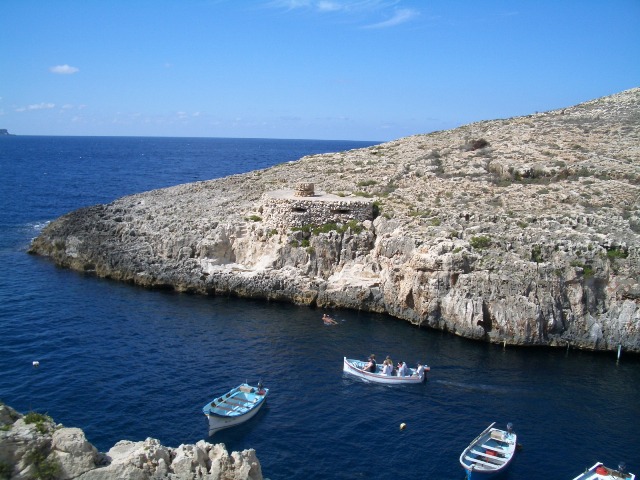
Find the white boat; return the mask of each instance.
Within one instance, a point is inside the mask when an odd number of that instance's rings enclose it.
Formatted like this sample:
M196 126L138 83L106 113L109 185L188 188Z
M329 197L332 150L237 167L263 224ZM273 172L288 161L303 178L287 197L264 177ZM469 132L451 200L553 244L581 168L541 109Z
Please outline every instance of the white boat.
M494 422L471 442L464 450L460 456L460 463L467 473L467 480L482 478L488 478L505 470L513 459L516 449L517 435L512 430L511 424L507 424L507 431L494 428L495 422Z
M404 384L421 383L425 381L426 377L426 372L430 371L430 367L426 365L415 368L409 368L409 375L402 376L382 374L382 364L377 364L375 372L369 372L364 369L368 362L359 360L344 358L343 367L344 372L369 382L387 384Z
M243 423L255 416L266 401L269 389L263 387L260 381L257 387L252 386L245 383L238 386L218 397L203 407L203 413L207 416L209 424L209 435L213 435L217 431Z
M598 462L583 473L574 478L573 480L635 480L635 474L625 472L625 466L623 462L619 465L617 470L606 467L600 462Z

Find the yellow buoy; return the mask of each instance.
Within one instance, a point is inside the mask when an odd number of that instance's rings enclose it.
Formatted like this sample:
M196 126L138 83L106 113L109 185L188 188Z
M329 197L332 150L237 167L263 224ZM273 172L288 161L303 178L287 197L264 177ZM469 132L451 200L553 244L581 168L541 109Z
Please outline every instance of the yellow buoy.
M400 426L400 430L404 430L406 427L406 423L401 423Z

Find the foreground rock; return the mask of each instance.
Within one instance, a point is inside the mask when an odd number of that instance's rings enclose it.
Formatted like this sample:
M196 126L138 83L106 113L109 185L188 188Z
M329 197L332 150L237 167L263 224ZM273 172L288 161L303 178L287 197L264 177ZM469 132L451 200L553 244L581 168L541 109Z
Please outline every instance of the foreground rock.
M485 341L524 345L571 346L588 349L640 351L640 88L565 109L504 120L479 122L453 130L410 137L364 149L309 157L260 171L138 194L70 213L51 223L33 243L30 252L51 257L59 265L139 285L212 295L225 294L385 313L422 325ZM273 211L289 206L288 216L308 215L307 206L291 202L273 207L272 202L303 183L336 204L323 224L297 226L292 221L274 218ZM371 200L371 220L350 218L348 204L339 205L336 198ZM334 219L344 213L344 222Z
M263 480L260 464L253 449L228 453L223 444L214 445L201 440L196 445L181 445L177 448L164 447L155 439L149 438L142 442L120 441L105 453L100 453L86 439L83 431L77 428L67 428L57 424L48 416L31 413L24 416L0 402L0 478L13 480L34 478L96 480L109 480L117 478L142 480L163 478L177 480L197 479L214 480Z

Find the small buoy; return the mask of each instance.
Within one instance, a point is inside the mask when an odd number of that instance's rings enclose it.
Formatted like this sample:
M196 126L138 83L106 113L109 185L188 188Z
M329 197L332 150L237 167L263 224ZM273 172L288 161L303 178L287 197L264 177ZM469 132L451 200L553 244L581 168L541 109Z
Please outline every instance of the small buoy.
M32 363L34 367L39 367L39 361L33 361Z
M406 423L401 423L400 426L400 430L404 430L406 427Z

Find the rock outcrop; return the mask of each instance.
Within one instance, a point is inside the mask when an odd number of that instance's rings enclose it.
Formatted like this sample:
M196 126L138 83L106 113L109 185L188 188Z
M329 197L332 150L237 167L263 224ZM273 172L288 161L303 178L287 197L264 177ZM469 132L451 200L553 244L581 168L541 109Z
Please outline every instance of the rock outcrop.
M23 416L8 406L0 403L0 479L15 480L37 478L92 480L133 479L142 480L155 479L189 480L193 479L214 480L263 480L260 464L253 449L229 453L223 444L211 444L201 440L194 445L181 445L177 448L164 447L157 440L150 438L140 442L122 441L116 443L107 453L100 453L86 439L83 431L77 428L68 428L55 423L49 416L32 413Z
M48 225L33 243L30 252L51 257L59 265L139 285L212 295L219 293L386 313L410 322L485 341L522 345L567 346L600 350L622 349L640 353L640 89L634 89L568 108L516 118L480 122L447 131L409 137L363 149L312 156L263 170L142 193L69 213ZM337 198L371 200L375 219L294 227L261 218L271 192L294 188L305 182Z

